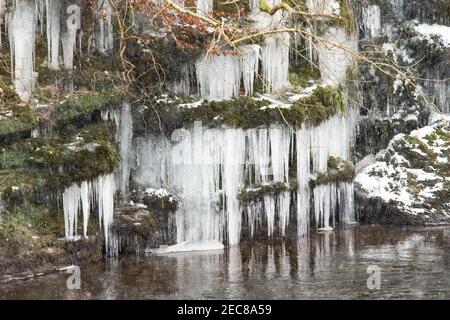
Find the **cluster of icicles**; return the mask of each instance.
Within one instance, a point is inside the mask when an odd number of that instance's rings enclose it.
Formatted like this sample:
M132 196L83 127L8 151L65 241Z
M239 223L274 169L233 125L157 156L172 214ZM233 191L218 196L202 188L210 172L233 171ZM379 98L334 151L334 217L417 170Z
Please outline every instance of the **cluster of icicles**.
M82 213L83 223L83 235L87 238L88 224L91 211L97 212L99 220L99 226L103 227L106 251L108 252L109 246L109 231L113 220L114 204L114 199L113 199L115 187L114 174L108 175L100 176L91 181L84 181L81 183L76 183L64 190L63 197L63 205L65 224L65 235L67 239L76 239L78 236L78 217L80 212Z
M266 36L263 45L253 44L239 46L236 54L210 55L204 55L198 58L194 65L185 64L182 68L183 78L175 83L170 84L169 88L176 93L187 94L192 94L195 90L192 85L192 78L196 78L198 92L201 97L210 100L228 99L239 95L242 86L246 95L252 95L256 76L261 76L266 92L275 92L287 86L288 81L290 33L278 32ZM250 1L250 5L255 29L266 30L280 29L284 27L284 20L281 10L274 15L261 12L257 6L257 1ZM197 13L207 16L213 9L213 0L198 0L197 5ZM281 1L269 1L269 5L274 5ZM261 60L262 74L259 74L259 66Z
M103 230L106 251L108 255L114 255L114 251L116 247L115 240L110 234L114 211L114 195L117 189L124 194L128 191L128 186L131 169L132 130L131 107L128 103L121 106L110 110L106 110L102 112L102 119L105 121L111 120L115 122L116 126L116 140L119 145L119 154L122 160L121 166L114 173L100 176L90 181L84 181L80 183L75 183L65 189L62 196L63 200L63 207L65 222L65 235L67 239L74 239L78 238L78 221L80 214L83 221L83 236L88 237L88 224L92 213L98 216L99 221L99 225Z
M76 1L69 0L65 1L59 0L0 0L0 29L3 24L8 32L10 44L12 69L14 73L14 85L17 93L23 100L27 101L33 92L37 75L34 68L35 46L36 33L46 31L48 57L47 64L50 69L59 69L61 56L64 68L69 70L73 69L73 61L75 49L81 51L81 40L83 35L81 31L81 10ZM96 1L98 11L102 13L97 22L96 45L100 52L105 52L113 48L113 32L111 20L112 8L108 0ZM1 32L0 34L0 50L2 46ZM8 3L10 7L6 8Z
M258 129L214 128L204 128L197 124L190 130L180 130L172 136L172 144L162 137L154 136L136 138L136 160L135 181L138 185L167 188L181 198L177 215L177 243L212 241L225 242L232 246L240 242L242 226L248 228L250 235L255 235L260 225L267 226L267 236L285 235L290 221L290 212L297 211L297 231L299 236L307 234L310 226L310 213L315 212L316 228L331 229L334 225L335 212L341 212L341 222L354 222L353 199L353 183L335 183L317 186L311 191L309 182L314 173L326 171L329 156L336 156L348 160L355 117L354 111L346 114L334 116L317 127L304 127L294 132L290 128L279 126ZM247 188L256 188L280 183L286 185L286 191L282 191L276 196L267 195L261 200L244 203L239 202L239 194ZM298 188L296 192L289 190L289 170L297 167ZM292 163L295 157L298 163ZM296 210L291 209L296 205Z
M242 91L247 95L252 95L256 78L262 80L265 92L276 93L289 87L289 58L291 46L297 49L300 37L295 33L292 42L290 33L281 31L265 34L263 44L248 44L239 46L234 54L200 56L194 64L187 63L181 66L181 79L168 85L168 89L176 93L188 95L196 92L203 98L210 100L220 100L235 97ZM328 85L337 86L345 79L347 69L352 63L351 50L357 51L357 37L355 33L349 35L344 28L329 27L322 36L323 40L318 42L310 36L308 54L311 61L317 61L321 71L323 82ZM258 6L259 1L250 0L251 18L254 30L274 31L283 29L286 25L286 17L281 9L272 15L261 11ZM334 0L309 0L307 4L310 11L316 14L339 14L339 3ZM213 0L198 0L197 5L197 13L205 15L211 12ZM272 6L279 4L281 0L268 0L267 5ZM184 5L181 1L178 5ZM262 70L258 70L261 64Z

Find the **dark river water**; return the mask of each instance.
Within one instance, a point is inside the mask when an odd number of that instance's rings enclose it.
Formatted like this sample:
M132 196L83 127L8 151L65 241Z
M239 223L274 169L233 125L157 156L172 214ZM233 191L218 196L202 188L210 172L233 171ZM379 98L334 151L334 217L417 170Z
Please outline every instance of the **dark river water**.
M129 257L80 267L81 289L69 290L66 282L70 274L62 272L23 281L0 285L0 299L219 299L407 299L450 299L450 228L393 228L366 226L349 226L329 233L314 234L299 241L273 244L261 243L230 248L223 251L207 252L180 253L161 256Z

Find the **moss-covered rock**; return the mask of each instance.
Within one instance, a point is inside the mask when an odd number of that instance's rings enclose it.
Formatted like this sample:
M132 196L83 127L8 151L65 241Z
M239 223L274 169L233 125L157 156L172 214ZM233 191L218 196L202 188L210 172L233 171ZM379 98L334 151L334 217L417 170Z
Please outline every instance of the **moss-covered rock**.
M311 94L296 101L291 104L286 104L281 107L263 98L254 98L243 96L225 101L207 101L192 103L188 100L174 97L155 97L153 101L148 101L138 113L139 120L134 129L137 134L149 133L162 130L168 137L174 129L190 124L195 121L201 121L203 126L218 127L223 125L247 129L276 124L289 125L295 128L305 123L316 126L334 115L346 111L342 93L339 89L319 86Z
M114 125L106 122L100 122L81 129L73 129L64 133L28 139L11 145L0 150L0 193L4 193L13 188L21 190L25 197L43 188L48 192L60 190L75 182L92 179L100 175L111 173L120 161L117 151L114 138Z
M332 183L347 182L353 182L356 174L354 165L349 161L343 160L338 157L330 156L327 163L328 168L326 172L320 172L315 175L310 181L310 186L313 187L320 185Z
M275 197L281 193L291 190L290 185L285 183L279 182L277 183L268 184L256 186L249 186L241 191L238 195L238 199L241 205L244 206L253 202L263 201L265 197L269 196L270 197Z

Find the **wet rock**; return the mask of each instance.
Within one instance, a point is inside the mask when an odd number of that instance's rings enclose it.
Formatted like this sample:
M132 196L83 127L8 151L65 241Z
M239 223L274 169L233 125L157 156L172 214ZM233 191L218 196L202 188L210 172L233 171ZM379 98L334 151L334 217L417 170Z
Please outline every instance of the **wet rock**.
M175 214L178 203L173 196L164 189L148 189L133 192L131 197L133 200L128 204L123 205L116 208L112 229L115 246L114 251L114 255L129 254L139 254L148 248L155 248L164 245L170 245L176 243L176 227Z

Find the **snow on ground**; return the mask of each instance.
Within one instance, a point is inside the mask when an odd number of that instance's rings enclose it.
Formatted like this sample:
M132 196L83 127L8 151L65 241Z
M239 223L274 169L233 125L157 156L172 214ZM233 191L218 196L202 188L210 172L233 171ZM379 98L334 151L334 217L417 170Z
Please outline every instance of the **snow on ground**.
M154 254L164 254L180 252L204 251L223 250L224 246L220 241L212 240L210 241L187 241L176 244L171 246L163 247L156 249L152 249L150 252Z
M431 41L432 41L432 36L435 35L439 35L442 39L443 43L445 47L450 47L450 27L437 24L430 25L428 24L421 24L414 27L415 31L421 34L427 38Z

